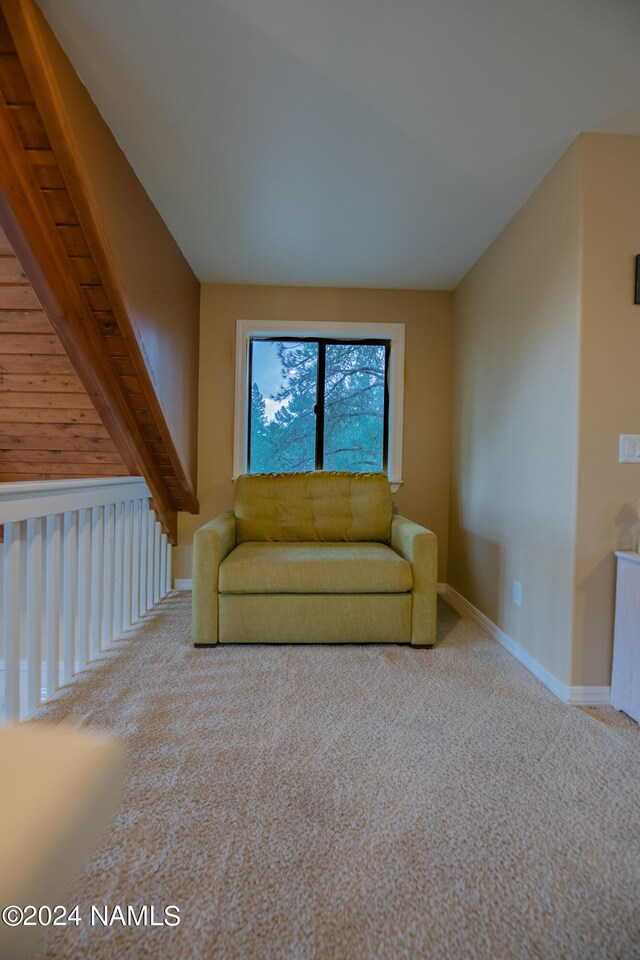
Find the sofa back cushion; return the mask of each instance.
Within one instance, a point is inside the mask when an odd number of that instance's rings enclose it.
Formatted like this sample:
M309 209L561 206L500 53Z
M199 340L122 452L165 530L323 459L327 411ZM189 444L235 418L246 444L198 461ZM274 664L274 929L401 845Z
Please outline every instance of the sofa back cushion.
M304 473L240 475L236 481L234 510L237 523L237 542L252 541L362 541L389 542L392 510L389 478L383 473L364 474L331 472L309 472Z

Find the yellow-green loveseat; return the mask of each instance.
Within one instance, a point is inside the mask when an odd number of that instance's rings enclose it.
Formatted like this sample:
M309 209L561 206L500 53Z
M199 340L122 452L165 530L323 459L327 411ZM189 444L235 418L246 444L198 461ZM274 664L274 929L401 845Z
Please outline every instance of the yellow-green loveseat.
M223 643L406 643L427 648L435 643L437 560L437 538L432 532L400 516L393 516L389 480L384 474L314 473L243 475L236 482L234 511L222 514L199 529L194 537L193 576L193 640L196 647Z

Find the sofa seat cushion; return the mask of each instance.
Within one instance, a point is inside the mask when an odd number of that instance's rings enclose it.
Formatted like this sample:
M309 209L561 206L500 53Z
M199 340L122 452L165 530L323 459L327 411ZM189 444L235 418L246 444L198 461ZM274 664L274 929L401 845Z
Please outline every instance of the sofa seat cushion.
M388 546L380 543L367 542L363 543L345 542L336 543L306 542L249 542L238 545L221 564L219 570L219 592L225 594L257 594L288 593L312 594L325 593L403 593L411 590L413 585L411 566Z

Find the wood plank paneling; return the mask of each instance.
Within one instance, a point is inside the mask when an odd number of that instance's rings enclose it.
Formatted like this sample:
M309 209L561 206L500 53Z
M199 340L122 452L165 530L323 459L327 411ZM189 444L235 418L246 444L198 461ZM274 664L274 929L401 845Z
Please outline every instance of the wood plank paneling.
M68 451L50 450L35 450L21 449L19 455L21 463L36 463L40 465L37 469L43 469L42 463L53 463L59 466L65 464L92 464L106 466L122 463L116 452L96 452L74 451L71 457ZM10 463L12 470L16 463L16 454L13 448L8 450L0 446L0 463Z
M20 450L52 450L82 451L99 450L106 452L113 450L113 444L110 438L99 437L95 438L77 437L60 438L53 447L51 437L43 435L24 437L14 436L0 438L0 449L16 451L16 458L20 458Z
M45 334L14 332L4 330L0 324L0 354L13 354L45 355L49 357L53 355L66 355L57 337L52 333Z
M7 237L2 228L0 226L0 255L14 255L13 250Z
M15 256L11 256L9 242L2 234L4 254L0 256L0 482L18 478L24 480L123 475L127 472L122 460L75 372L49 320L42 310L16 310L16 288L21 287L21 302L33 307L34 294ZM64 393L49 392L55 388L64 388Z
M66 189L43 189L42 194L46 201L54 220L57 225L78 225L77 215Z
M157 426L156 421L151 411L147 409L140 409L136 411L137 419L141 426L148 425L152 425Z
M122 337L118 335L113 336L105 336L103 339L105 346L111 357L128 357L128 349Z
M161 443L161 434L156 424L143 425L141 428L145 440L150 442ZM158 450L157 455L161 458L162 462L170 462L166 456L162 451Z
M126 474L117 470L114 464L84 464L76 463L75 458L73 463L59 463L55 461L44 461L40 463L33 463L16 459L14 454L14 460L10 463L4 464L0 462L0 482L57 479L64 478L77 479L95 476L100 477L121 476ZM6 465L7 475L3 472Z
M78 280L83 285L100 285L100 278L92 258L90 257L71 257L70 260L74 273Z
M163 460L166 456L166 451L162 442L160 441L149 441L148 444L150 448L153 452L155 456L157 456L159 460ZM165 463L169 462L167 459Z
M2 393L3 387L0 383L0 403L5 410L14 408L23 409L69 409L69 404L73 404L73 408L79 410L94 409L91 399L85 392L69 393L57 393L44 390L40 392L14 390Z
M180 486L177 480L173 477L165 477L165 481L168 487L175 493L180 494Z
M66 355L33 355L13 353L0 354L0 374L41 374L64 375L74 375L73 366ZM2 338L0 338L0 349L2 349Z
M4 17L0 17L0 54L15 54L15 47Z
M45 424L101 424L100 418L94 409L57 408L9 407L3 402L0 406L0 422L15 424L22 423Z
M45 313L41 310L22 311L18 310L9 310L0 308L0 334L53 334L53 329Z
M100 439L108 439L108 434L103 424L59 424L49 423L46 430L46 437L52 441L52 446L57 446L59 441L69 438ZM0 422L0 445L5 445L4 440L13 436L42 438L44 432L40 424L26 422L14 423Z
M62 393L82 395L86 392L81 382L77 376L42 376L27 374L0 374L0 394L13 392L20 393ZM0 402L4 402L4 398Z
M8 469L15 470L18 463L32 463L34 470L43 470L43 463L57 463L61 468L66 466L84 470L93 467L107 467L112 470L122 463L116 451L100 453L91 453L75 450L68 452L64 450L8 450L0 447L0 467L5 463Z
M0 286L0 302L4 310L35 310L40 309L40 305L39 301L31 287L27 285L9 285L8 284Z
M134 396L143 394L142 387L137 377L131 376L123 376L119 378L123 387L127 393Z
M62 224L58 224L58 232L63 242L63 244L69 256L90 256L90 251L85 236L81 229L77 224L72 225Z
M129 356L112 356L112 365L116 372L120 376L124 376L135 377L135 370L132 362Z
M33 103L33 97L26 76L17 56L18 55L0 57L0 85L8 104L18 104Z
M104 337L115 335L120 335L120 333L117 321L114 315L111 311L94 311L93 315L101 335Z
M110 302L104 289L101 285L93 285L83 284L82 287L92 310L103 311L108 311L110 307Z
M131 407L136 413L138 422L141 422L138 415L142 411L150 413L150 409L145 396L141 393L130 393L128 396L128 400Z
M23 103L9 106L14 124L19 133L25 147L30 148L41 149L50 147L49 140L38 110L33 103Z
M26 151L30 163L41 188L57 189L61 189L65 188L64 180L56 163L54 153L49 149L43 149L35 150L31 149Z
M26 277L17 259L11 256L0 256L0 284L12 283L23 284L27 282Z

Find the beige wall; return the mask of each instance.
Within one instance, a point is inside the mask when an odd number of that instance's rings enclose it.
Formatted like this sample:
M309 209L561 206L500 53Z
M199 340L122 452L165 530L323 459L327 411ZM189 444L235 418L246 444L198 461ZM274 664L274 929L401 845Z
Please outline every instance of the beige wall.
M188 476L195 482L197 454L197 399L200 284L191 269L46 22L40 17L42 33L68 113L69 119L86 171L102 226L106 234L129 313L144 354L175 445Z
M406 336L405 401L403 472L404 485L394 497L398 511L435 531L439 539L440 579L444 579L447 557L452 357L451 293L383 290L207 285L202 287L199 413L199 456L198 487L201 511L200 517L179 516L179 543L176 560L177 577L191 577L191 542L195 528L233 505L232 460L233 446L235 320L240 319L405 323Z
M455 292L455 373L448 582L563 683L571 677L572 598L576 497L578 365L580 301L580 142L570 149L463 280ZM512 580L522 583L522 607L512 603Z
M615 590L614 549L634 547L638 529L636 510L640 496L640 465L618 463L619 433L640 433L640 306L633 304L634 258L640 251L640 137L588 135L582 138L584 226L582 330L580 360L580 403L578 513L576 548L573 662L573 684L606 685L610 678Z

